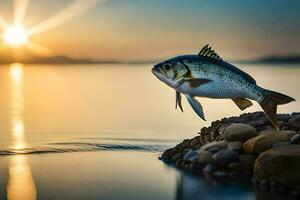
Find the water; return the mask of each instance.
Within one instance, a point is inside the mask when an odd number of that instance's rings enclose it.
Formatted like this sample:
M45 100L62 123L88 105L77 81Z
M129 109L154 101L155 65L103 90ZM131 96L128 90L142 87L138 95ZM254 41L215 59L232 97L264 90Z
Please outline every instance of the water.
M200 99L205 110L207 122L201 121L184 100L184 113L175 110L175 92L156 79L150 71L152 65L31 65L12 64L0 67L0 170L0 199L124 199L249 199L265 197L269 195L255 190L249 181L227 182L223 180L215 180L210 177L197 177L182 173L156 159L162 151L183 139L195 136L200 128L219 118L242 114L231 100L220 100ZM285 66L271 66L247 65L242 69L253 75L261 86L287 94L300 100L299 84L300 66L295 65ZM299 111L300 103L298 101L279 107L279 112L288 112ZM256 103L249 111L261 110Z

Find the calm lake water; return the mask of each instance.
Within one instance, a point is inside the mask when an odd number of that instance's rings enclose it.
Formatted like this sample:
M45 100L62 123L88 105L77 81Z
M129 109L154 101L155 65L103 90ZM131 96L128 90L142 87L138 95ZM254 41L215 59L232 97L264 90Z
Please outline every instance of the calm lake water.
M0 199L18 200L51 199L123 199L179 199L251 199L276 198L270 194L255 190L249 181L227 182L215 180L210 177L197 177L182 173L167 165L157 159L163 150L174 145L184 138L194 137L201 127L208 125L214 120L243 113L229 100L200 99L206 114L207 122L201 121L184 100L184 114L175 109L175 92L156 79L151 72L151 65L32 65L11 64L0 68ZM300 65L273 66L246 65L240 68L250 73L261 86L290 95L296 99L300 99ZM297 101L278 108L279 112L288 112L299 111L300 103ZM261 110L256 103L249 111Z

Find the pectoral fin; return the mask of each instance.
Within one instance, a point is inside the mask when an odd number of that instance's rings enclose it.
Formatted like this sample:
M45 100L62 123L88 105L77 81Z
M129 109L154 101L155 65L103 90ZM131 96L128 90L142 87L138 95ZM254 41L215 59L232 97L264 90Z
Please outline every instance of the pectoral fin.
M189 103L193 109L198 115L200 117L205 121L206 121L203 110L202 106L199 101L198 101L193 97L187 94L185 95Z
M180 92L176 91L176 100L175 109L177 109L177 104L182 112L183 112L183 106L182 108L181 98L182 100Z
M234 98L232 99L236 105L241 109L239 110L244 110L249 107L253 105L251 101L247 99L243 98Z
M200 86L201 85L205 84L213 80L208 79L194 78L187 78L183 80L186 82L190 82L189 83L192 88L196 88Z

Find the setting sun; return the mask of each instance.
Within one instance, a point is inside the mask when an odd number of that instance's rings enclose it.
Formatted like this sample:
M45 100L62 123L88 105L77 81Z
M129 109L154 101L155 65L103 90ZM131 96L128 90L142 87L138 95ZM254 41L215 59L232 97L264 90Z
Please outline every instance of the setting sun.
M28 37L26 32L22 26L13 26L11 27L7 27L5 31L4 32L4 42L9 45L16 47L26 44L27 40L28 42Z

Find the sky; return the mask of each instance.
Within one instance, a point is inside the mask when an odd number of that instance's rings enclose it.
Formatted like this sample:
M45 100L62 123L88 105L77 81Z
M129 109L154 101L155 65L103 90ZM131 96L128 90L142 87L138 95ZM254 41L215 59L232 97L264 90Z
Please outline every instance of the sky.
M87 58L102 59L145 60L165 58L181 54L196 54L205 44L210 44L223 59L239 60L246 59L252 59L270 55L300 55L300 1L296 0L230 0L226 1L222 0L112 0L100 1L96 5L95 0L78 0L80 5L73 17L56 26L30 36L30 41L40 45L54 55L62 55ZM44 21L60 12L65 13L64 9L77 0L28 0L28 4L23 24L25 29L29 29ZM13 20L13 0L0 0L0 14L10 25Z

